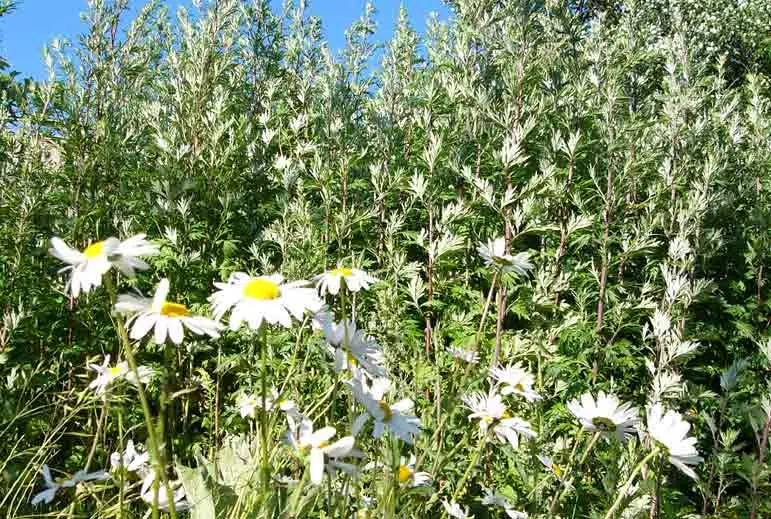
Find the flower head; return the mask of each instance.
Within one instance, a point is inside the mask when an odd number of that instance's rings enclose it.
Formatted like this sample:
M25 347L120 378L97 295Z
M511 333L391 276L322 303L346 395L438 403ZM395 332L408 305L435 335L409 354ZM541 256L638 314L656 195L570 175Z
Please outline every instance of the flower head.
M536 435L529 423L521 418L511 416L502 400L501 395L493 391L486 395L478 392L462 396L462 399L467 408L473 411L468 415L468 420L478 419L480 429L485 435L490 428L498 440L503 443L507 442L514 448L518 447L520 434L533 439Z
M550 457L543 455L538 455L538 458L544 466L554 474L558 479L562 481L564 477L565 473L563 467L554 462Z
M135 340L141 339L154 328L154 339L157 344L164 344L168 336L174 344L182 344L185 328L196 335L207 335L211 337L219 337L219 332L222 328L221 324L215 321L204 317L192 315L185 305L168 301L169 283L168 279L162 279L152 300L146 298L125 294L119 296L115 308L120 313L132 314L127 322L127 326L131 325L130 337Z
M442 503L446 513L451 517L458 519L471 519L472 517L469 513L469 507L463 508L456 502L454 500L449 502L447 500L443 500Z
M504 273L511 272L521 275L525 275L533 268L533 264L529 262L529 255L526 251L513 256L505 252L505 241L502 237L487 242L487 244L481 244L478 248L479 253L488 267Z
M454 358L462 361L467 363L474 364L478 363L479 359L478 353L476 351L450 347L447 350Z
M256 416L256 411L263 408L261 395L251 394L243 391L237 398L236 404L239 410L239 414L244 418L248 417L253 418ZM293 401L281 398L275 387L271 387L269 395L266 395L265 402L265 409L270 412L275 409L279 409L283 411L288 412L294 409L295 405Z
M284 278L280 275L253 277L241 272L237 272L231 275L226 283L214 283L218 290L209 299L213 305L213 311L216 319L221 319L225 313L232 309L230 317L230 329L237 330L245 320L252 330L258 330L264 321L270 324L279 324L287 328L291 327L291 317L302 321L305 311L317 312L323 305L313 288L303 288L307 284L304 280L284 284Z
M414 405L411 399L402 399L393 404L389 404L385 399L385 395L391 388L391 380L384 378L377 378L368 383L362 378L356 378L347 382L351 387L355 399L366 408L366 413L361 414L355 422L353 428L356 435L370 417L374 420L373 438L380 438L387 428L395 435L407 443L412 444L415 435L420 433L421 422L419 418L411 414Z
M341 461L341 458L352 456L359 457L360 453L354 449L354 436L346 436L333 443L329 443L336 433L335 427L328 426L314 431L312 422L306 417L287 415L290 426L288 437L295 450L302 454L308 454L310 461L310 479L313 484L318 485L322 482L325 470L331 473L338 469L350 474L354 474L358 471L354 465Z
M502 367L491 368L490 373L491 377L495 380L502 386L501 393L503 395L515 394L524 397L527 401L531 402L540 398L539 394L533 390L534 379L533 375L523 368L522 364L519 363Z
M124 241L111 237L101 241L93 242L82 251L71 248L64 241L57 237L52 238L49 253L68 265L59 271L71 271L67 287L73 297L77 297L81 293L88 293L94 288L101 285L102 276L114 266L120 270L123 274L131 278L135 277L135 270L146 270L150 266L141 259L158 253L158 248L146 240L144 234L138 234Z
M628 403L621 403L616 396L599 392L596 400L588 393L581 395L580 402L576 400L570 401L567 406L570 411L580 422L584 430L592 432L600 432L607 436L614 436L622 441L635 432L639 412Z
M89 389L94 389L97 395L104 394L108 386L114 382L121 380L125 380L136 386L140 383L145 384L149 381L153 373L151 369L144 366L138 366L137 371L139 375L139 380L135 374L129 367L126 361L119 362L114 366L109 365L110 359L110 355L105 355L102 365L89 364L89 368L93 370L97 373L97 377L88 385Z
M339 267L319 275L314 278L318 291L322 296L328 293L332 295L338 295L342 283L350 292L355 293L363 289L368 290L371 284L375 283L379 280L356 268Z
M328 350L335 360L335 368L337 372L349 370L355 375L362 373L369 378L382 377L386 375L386 371L383 365L385 361L382 351L374 338L366 334L364 330L358 329L352 320L338 323L328 322L324 327L324 331L328 345Z
M102 470L90 473L83 470L78 471L69 478L59 483L53 481L49 468L45 463L41 468L41 472L43 476L46 489L33 496L30 503L35 506L42 502L49 503L53 500L58 490L62 488L74 487L80 482L86 481L101 480L109 479L109 474Z
M684 420L680 414L672 410L665 411L661 403L657 403L648 408L647 415L647 425L650 436L665 448L670 462L691 478L696 479L696 475L691 467L699 464L703 459L695 448L697 438L687 436L690 429L690 424Z

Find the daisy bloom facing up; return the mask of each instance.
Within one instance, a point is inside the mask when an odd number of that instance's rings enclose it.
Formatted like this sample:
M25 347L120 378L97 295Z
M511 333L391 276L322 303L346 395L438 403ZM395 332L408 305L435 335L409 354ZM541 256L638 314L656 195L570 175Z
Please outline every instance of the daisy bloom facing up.
M517 417L513 417L508 413L500 395L493 392L487 395L477 392L462 396L463 403L473 412L468 416L468 420L479 419L480 430L486 435L490 427L497 438L502 443L508 442L514 448L518 447L520 434L533 439L536 435L528 422Z
M135 340L141 339L154 329L154 341L158 344L164 344L168 336L174 344L181 344L184 338L184 328L197 335L206 335L217 338L223 326L218 322L204 317L191 315L186 306L182 304L168 301L169 285L168 279L162 279L159 284L152 300L127 294L119 295L115 308L118 313L132 314L125 325L130 326L130 337Z
M613 395L608 395L603 392L599 392L596 400L588 393L582 395L580 401L572 400L566 405L572 414L578 419L585 431L599 432L606 436L615 436L619 441L623 441L629 436L635 433L638 420L638 410L627 403L621 404L617 397Z
M355 421L353 427L353 434L356 435L371 417L374 421L373 437L377 439L381 437L387 427L393 434L407 443L412 444L414 440L414 436L420 433L421 422L419 418L411 414L414 405L411 399L403 399L393 404L388 404L384 399L385 394L392 388L391 381L385 378L375 378L369 386L366 381L361 378L356 378L346 382L351 388L355 399L366 408L366 412L361 414Z
M360 269L339 267L319 275L314 278L318 291L322 296L328 293L332 295L338 295L342 283L350 292L355 293L363 289L368 290L370 285L379 281Z
M517 364L493 368L490 371L490 376L502 386L501 393L503 395L515 394L523 397L530 402L540 399L540 395L533 390L534 376L522 367L521 362Z
M680 414L672 410L665 411L661 403L656 403L647 410L647 423L650 436L659 444L663 446L670 462L691 478L696 479L696 475L691 467L699 464L703 459L695 448L696 438L687 436L690 429L690 424L684 420Z
M114 366L109 366L110 356L109 354L104 357L103 365L89 364L89 368L93 370L97 373L97 378L92 381L89 385L89 389L93 389L97 395L104 394L108 386L114 382L120 380L125 380L136 386L138 383L147 384L152 376L153 371L145 366L137 366L139 377L138 381L134 372L129 367L126 361L120 362Z
M529 254L525 252L518 253L515 257L505 252L505 239L502 237L494 240L490 240L487 244L481 244L478 248L478 252L488 267L503 273L512 272L523 276L533 269L533 264L529 260Z
M219 289L208 299L212 302L215 319L220 320L231 308L230 323L230 330L237 330L245 320L251 329L258 330L264 321L270 324L279 324L287 328L291 327L291 317L302 321L305 311L315 312L322 308L322 303L313 288L304 288L307 282L303 281L284 283L284 278L280 275L253 277L241 272L232 273L226 283L216 282L215 286Z
M325 468L332 474L336 468L350 474L356 474L357 470L354 465L340 461L339 458L351 456L359 457L360 453L354 449L354 436L347 436L331 444L330 440L336 433L335 427L328 426L313 432L313 425L308 418L302 417L299 422L295 419L289 417L290 429L288 436L290 442L298 453L309 454L310 464L310 480L315 485L322 484Z
M135 277L135 270L145 270L149 268L148 264L140 258L158 254L158 248L146 240L144 234L138 234L122 242L113 236L105 240L92 243L81 252L68 246L64 241L57 237L52 238L49 253L70 266L62 268L59 272L72 271L67 286L73 297L77 297L81 293L88 293L94 288L101 285L102 276L114 266L120 270L126 276L131 278Z
M416 457L412 453L409 458L400 457L400 463L397 469L396 477L398 482L401 487L406 487L415 488L430 485L433 478L428 472L416 472L415 466L416 464ZM370 462L363 468L366 470L377 469L383 471L390 471L390 465L380 462Z

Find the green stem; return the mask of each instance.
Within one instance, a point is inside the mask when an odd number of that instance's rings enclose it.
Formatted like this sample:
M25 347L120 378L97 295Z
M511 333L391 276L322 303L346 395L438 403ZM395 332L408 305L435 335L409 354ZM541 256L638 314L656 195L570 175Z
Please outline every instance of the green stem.
M617 498L605 516L605 519L612 519L614 515L627 495L629 488L631 487L638 472L660 452L659 448L656 447L644 458L640 462L633 470L625 483L621 489Z
M465 472L460 481L452 497L453 500L457 500L461 494L468 479L474 467L477 463L485 447L488 431L485 432L481 439L478 447L474 453Z
M304 489L306 485L309 478L309 467L306 463L301 480L294 492L292 500L292 504L291 508L292 512L292 517L298 517L298 509L300 500Z
M262 463L262 481L263 489L267 492L269 485L269 477L270 473L268 443L268 421L267 398L267 324L263 323L260 329L260 348L261 364L262 368L261 373L261 388L262 408L260 416L261 439Z
M169 507L170 519L177 519L174 503L174 497L163 467L161 455L150 408L141 379L131 343L129 339L123 319L120 315L116 315L113 322L121 339L128 364L137 382L137 390L144 417L146 427L148 434L148 445L152 459L152 463L156 476L156 481L161 481L166 490ZM104 278L110 298L110 311L114 307L116 299L115 286L111 276L107 274ZM153 506L153 517L158 518L158 508Z
M490 289L486 301L478 330L475 337L475 340L473 349L476 351L479 347L479 343L489 309L494 291L495 291L496 284L498 276L498 271L495 271L492 278L491 283Z

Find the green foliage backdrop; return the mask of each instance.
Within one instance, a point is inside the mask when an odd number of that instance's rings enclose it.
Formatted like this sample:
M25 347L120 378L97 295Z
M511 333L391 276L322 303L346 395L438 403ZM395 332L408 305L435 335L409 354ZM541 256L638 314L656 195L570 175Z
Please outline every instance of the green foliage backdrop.
M169 463L175 462L189 499L195 487L210 500L190 513L221 517L343 517L372 508L372 517L439 517L442 499L456 498L478 518L504 515L479 503L485 487L498 489L531 517L604 517L645 451L645 441L600 442L567 481L553 476L536 458L542 453L565 465L586 441L565 404L584 393L611 392L641 409L657 401L684 415L703 460L693 481L661 461L645 466L623 502L623 517L765 517L771 515L768 436L771 423L771 308L768 282L771 239L771 7L764 1L599 2L455 0L451 21L429 20L426 36L417 36L403 10L391 42L375 42L371 5L347 33L347 47L334 56L322 39L320 21L306 15L302 0L274 13L266 0L219 0L176 14L152 0L124 27L126 1L94 0L87 14L88 32L72 42L56 41L48 49L49 80L23 84L0 69L0 312L0 511L9 518L60 510L67 517L141 517L148 506L103 483L84 483L48 506L31 507L43 462L69 475L87 466L104 469L129 438L145 444L147 424L130 388L113 396L109 406L88 393L89 364L121 351L105 287L74 299L47 248L54 235L80 250L100 239L145 233L161 247L148 272L123 285L151 295L160 278L168 278L179 301L203 314L214 283L237 271L307 279L341 265L358 267L381 280L352 301L357 324L377 339L398 394L412 398L424 429L413 446L420 465L434 478L428 494L382 488L367 470L356 487L261 491L247 504L206 488L194 469L256 440L255 424L238 415L236 396L266 378L279 387L289 377L289 394L301 409L332 403L313 418L345 432L354 402L337 379L318 336L305 327L271 330L267 366L255 362L256 334L229 331L216 340L191 339L178 348L136 345L138 358L161 374L145 387ZM464 393L487 388L487 366L494 362L526 365L542 398L523 411L538 436L519 447L487 446L478 461L470 423L457 400ZM493 276L477 253L478 245L500 235L511 253L527 252L534 268L525 275ZM285 421L273 421L274 466L300 480L303 469L285 461L278 439ZM478 349L479 365L457 364L447 348ZM362 450L370 454L400 446L368 440ZM304 369L291 371L297 355Z

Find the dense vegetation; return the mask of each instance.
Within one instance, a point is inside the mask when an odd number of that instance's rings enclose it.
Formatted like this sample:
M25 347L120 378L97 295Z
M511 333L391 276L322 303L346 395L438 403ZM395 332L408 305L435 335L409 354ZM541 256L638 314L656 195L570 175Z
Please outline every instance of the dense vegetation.
M403 9L391 42L373 42L373 6L347 32L347 47L334 56L322 39L320 20L306 15L303 0L272 12L268 0L216 0L174 13L152 0L130 21L125 0L90 0L88 31L74 43L54 41L47 52L48 81L20 83L0 59L0 469L0 514L4 517L333 517L673 517L763 518L771 515L769 451L771 420L771 309L768 279L771 248L771 5L762 0L551 1L453 0L450 21L430 20L424 38L414 32ZM0 17L12 7L0 1Z

